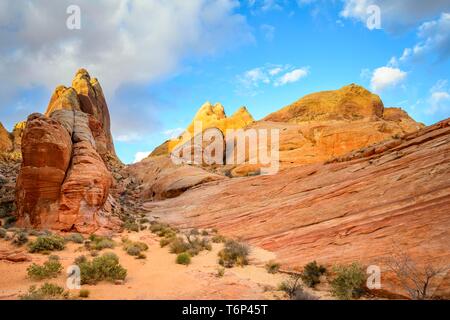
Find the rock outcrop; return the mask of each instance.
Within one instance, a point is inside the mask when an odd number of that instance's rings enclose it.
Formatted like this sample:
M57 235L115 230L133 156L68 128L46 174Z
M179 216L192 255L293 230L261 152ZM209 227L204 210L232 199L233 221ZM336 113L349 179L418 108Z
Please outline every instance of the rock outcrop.
M13 143L10 136L9 132L5 129L1 122L0 123L0 152L7 152L11 151L13 147Z
M225 133L227 129L243 129L255 121L248 111L246 107L240 107L232 116L227 117L224 111L224 107L219 102L214 105L207 101L197 112L192 121L184 132L178 138L169 140L156 148L150 155L150 157L164 155L168 155L177 146L181 145L190 141L196 133L194 131L195 127L195 123L201 123L203 131L210 128L217 128L223 133Z
M433 126L355 151L347 155L330 160L328 164L319 163L287 169L273 176L261 176L242 179L230 179L190 190L176 198L146 205L154 216L158 216L181 227L218 228L221 233L227 236L238 237L276 253L277 259L286 268L301 267L314 260L327 265L357 261L364 265L381 265L383 289L389 289L389 274L383 260L399 250L407 252L418 265L450 266L450 126L450 118ZM441 282L435 295L450 297L450 278L440 277Z
M18 225L65 231L74 231L86 233L103 232L120 229L120 222L115 215L118 209L109 192L113 182L111 174L101 156L115 155L109 128L109 114L98 81L92 80L83 68L77 74L74 81L77 89L59 86L51 98L46 114L33 114L28 117L21 141L22 163L16 186L16 198Z

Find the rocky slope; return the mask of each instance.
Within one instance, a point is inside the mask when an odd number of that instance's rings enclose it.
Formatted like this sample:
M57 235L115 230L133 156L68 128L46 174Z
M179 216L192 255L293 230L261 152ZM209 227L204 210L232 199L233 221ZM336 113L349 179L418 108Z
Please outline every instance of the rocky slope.
M311 164L285 170L276 175L231 179L216 182L187 191L175 199L147 203L146 207L152 214L183 227L214 227L227 236L238 237L276 253L279 261L287 268L298 267L315 260L328 265L358 261L367 265L382 265L382 272L387 272L382 260L399 249L408 253L419 265L450 266L450 142L450 118L436 125L332 159L328 164ZM450 278L443 278L436 295L450 296Z
M21 140L22 162L16 185L16 213L18 226L51 229L65 231L76 231L86 233L116 231L120 229L120 222L117 217L121 208L110 194L113 178L107 166L107 160L115 157L110 130L110 121L105 99L98 81L90 78L86 70L80 69L76 75L71 88L60 86L56 88L45 114L33 114L28 117Z

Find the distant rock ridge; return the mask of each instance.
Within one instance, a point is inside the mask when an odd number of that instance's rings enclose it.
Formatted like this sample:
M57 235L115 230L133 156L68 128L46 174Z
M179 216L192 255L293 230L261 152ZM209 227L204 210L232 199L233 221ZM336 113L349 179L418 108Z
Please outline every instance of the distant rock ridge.
M28 117L21 141L22 163L16 184L16 214L19 226L51 229L63 231L73 231L85 233L106 232L120 229L120 222L117 217L120 207L109 192L114 181L106 163L110 156L116 157L110 130L109 112L100 86L97 80L91 78L85 69L79 69L73 81L73 87L58 86L51 98L45 115L34 113Z
M149 157L169 154L175 147L188 141L194 136L194 126L196 122L201 122L203 131L210 128L216 128L225 133L227 129L242 129L254 122L252 115L249 112L246 107L240 107L235 113L228 117L226 116L223 105L219 103L213 105L209 102L205 102L199 109L191 122L186 129L178 138L174 139L168 140L156 148L150 155Z

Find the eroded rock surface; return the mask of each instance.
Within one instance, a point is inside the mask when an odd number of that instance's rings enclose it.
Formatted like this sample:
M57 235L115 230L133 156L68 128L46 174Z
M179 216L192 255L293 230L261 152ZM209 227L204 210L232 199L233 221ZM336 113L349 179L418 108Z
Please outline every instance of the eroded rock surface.
M382 260L400 249L408 253L419 265L450 266L450 118L433 126L335 158L328 164L319 163L287 169L274 176L261 176L242 179L230 179L187 191L177 198L145 205L153 214L183 227L216 227L223 234L243 239L276 253L277 259L287 268L300 267L313 260L329 265L357 261L367 265L380 265L383 272L388 272ZM450 279L444 277L435 295L450 296Z

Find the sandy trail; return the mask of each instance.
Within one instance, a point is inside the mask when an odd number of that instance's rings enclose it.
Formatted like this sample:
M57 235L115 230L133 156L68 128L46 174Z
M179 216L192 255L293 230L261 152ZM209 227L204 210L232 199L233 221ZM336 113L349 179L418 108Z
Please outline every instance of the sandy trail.
M123 234L113 239L119 244L122 236L127 235L131 240L146 242L150 249L146 252L147 259L139 260L125 253L120 245L111 250L103 250L102 252L114 251L119 257L120 262L128 271L128 275L123 285L117 285L106 282L102 282L96 285L83 285L82 288L90 291L90 299L237 299L276 299L283 298L282 294L276 290L278 285L287 276L282 274L268 274L264 267L264 263L276 257L272 253L254 247L250 257L251 265L244 267L238 267L226 270L223 277L217 277L217 254L223 244L213 244L212 251L204 251L192 258L192 263L188 266L179 265L175 263L175 255L169 253L168 248L160 248L158 237L148 231L142 231L138 233ZM28 280L26 269L33 262L41 264L47 260L47 256L39 254L30 254L32 261L28 262L14 263L0 260L0 299L18 299L20 295L25 294L31 285L40 285L46 282L50 282L65 287L66 278L65 271L55 279L39 281ZM76 257L82 255L89 257L89 252L85 250L83 245L79 244L68 243L65 250L53 253L59 256L65 270L71 265ZM0 249L11 249L16 248L7 241L0 240ZM71 292L77 294L76 289Z

